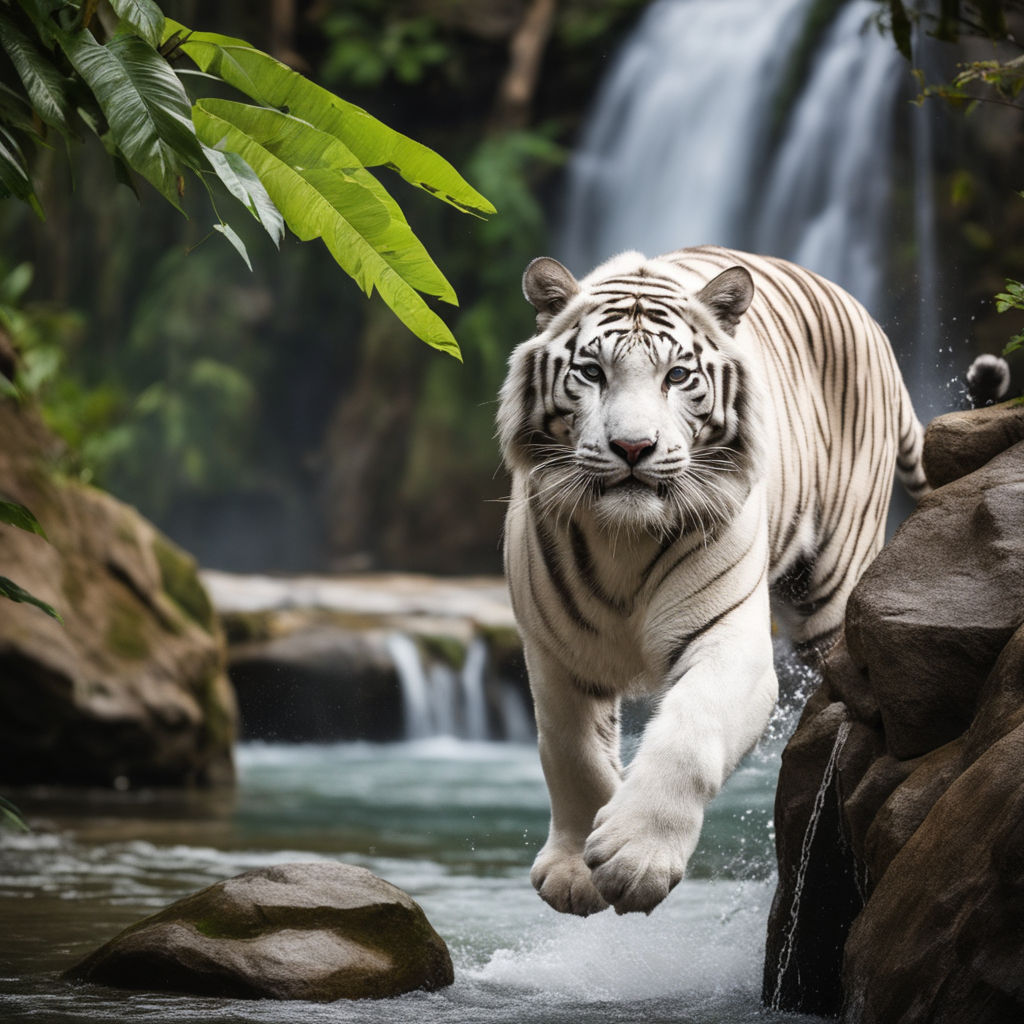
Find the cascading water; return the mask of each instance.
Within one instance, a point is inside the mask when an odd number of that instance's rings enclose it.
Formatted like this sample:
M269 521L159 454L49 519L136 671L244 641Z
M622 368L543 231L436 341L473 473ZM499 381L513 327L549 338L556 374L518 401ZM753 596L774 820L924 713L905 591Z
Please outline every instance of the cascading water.
M415 639L406 633L396 631L389 634L387 644L401 688L406 739L419 740L434 737L453 737L474 741L502 739L525 743L533 738L533 729L523 696L506 680L492 679L493 696L490 714L487 689L488 651L486 642L478 635L469 642L461 670L439 661L425 659Z
M714 243L787 257L834 280L856 295L886 326L905 365L913 397L923 412L931 410L945 374L936 365L937 332L935 239L931 203L931 144L926 113L911 107L900 90L908 72L892 41L873 28L879 5L871 0L840 1L825 29L816 24L823 5L810 0L658 0L648 10L605 81L569 171L559 254L575 272L584 272L617 251L634 247L652 255L689 245ZM906 241L894 238L891 184L898 169L895 154L904 136L913 139L914 153L904 154L914 173L907 189L915 198L909 221L917 254L919 302L896 311L887 279L892 250ZM787 76L814 46L804 81L795 86Z

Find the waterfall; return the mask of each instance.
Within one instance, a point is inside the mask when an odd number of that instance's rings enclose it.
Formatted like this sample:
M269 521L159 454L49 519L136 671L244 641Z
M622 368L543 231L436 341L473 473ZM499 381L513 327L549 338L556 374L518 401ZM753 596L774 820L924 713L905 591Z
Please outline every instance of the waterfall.
M760 175L758 162L769 142L772 102L786 66L786 59L798 39L809 0L692 0L659 0L647 10L602 87L579 148L570 165L562 254L571 268L581 273L617 251L635 247L651 254L710 241L743 248L747 243L747 199Z
M928 115L906 103L907 66L890 39L881 35L871 21L879 9L874 0L837 0L831 13L817 0L656 0L644 15L608 73L569 169L559 253L574 272L583 273L616 252L632 247L652 255L688 245L715 243L789 258L832 279L856 295L888 329L898 356L903 355L915 400L925 410L937 388L936 246L932 205ZM916 249L918 301L900 310L889 277L890 256L897 246ZM892 182L905 165L914 170L903 192L913 192L905 239L896 237ZM801 82L787 76L807 65Z
M842 7L824 39L819 56L789 118L788 130L772 161L751 248L785 256L841 284L877 314L881 303L888 234L895 105L903 72L902 58L890 40L865 28L878 6L873 0L855 0Z
M387 636L387 646L401 687L405 738L413 740L444 736L476 741L499 740L526 742L534 738L533 725L522 694L510 680L497 677L491 666L487 642L477 634L469 642L461 669L424 653L413 637L396 630Z

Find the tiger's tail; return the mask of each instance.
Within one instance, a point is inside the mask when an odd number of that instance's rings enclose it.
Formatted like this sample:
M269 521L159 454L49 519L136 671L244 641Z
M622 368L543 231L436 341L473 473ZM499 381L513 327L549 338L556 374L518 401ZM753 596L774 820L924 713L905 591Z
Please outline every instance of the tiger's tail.
M900 481L913 500L918 501L932 489L927 480L922 461L924 434L924 428L915 413L908 393L905 386L901 386L899 418L899 445L896 463L896 473Z

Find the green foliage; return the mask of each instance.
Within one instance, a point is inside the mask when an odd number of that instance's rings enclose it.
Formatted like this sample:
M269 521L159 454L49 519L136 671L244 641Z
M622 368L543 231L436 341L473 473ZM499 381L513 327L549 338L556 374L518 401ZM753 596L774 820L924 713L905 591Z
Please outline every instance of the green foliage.
M0 795L0 823L21 832L26 832L31 831L23 819L17 807Z
M72 144L82 124L98 135L113 160L118 179L133 186L132 172L148 180L172 205L183 211L188 179L197 177L214 202L215 227L252 268L243 234L232 207L222 216L211 188L217 182L280 243L285 224L302 240L321 238L336 261L368 294L376 289L405 325L429 344L458 357L459 347L445 324L424 301L423 295L454 304L455 293L412 232L398 205L366 168L385 167L465 213L492 214L495 208L438 155L320 87L243 40L212 33L195 33L165 17L153 0L114 0L80 5L69 0L0 0L0 34L14 74L0 81L0 196L14 196L44 215L29 170L25 143L46 143L47 131L56 131ZM167 58L185 54L203 73L177 72ZM216 93L193 104L182 82ZM256 103L228 101L219 96L226 84ZM117 26L110 32L103 11L113 16Z
M17 603L25 603L37 607L59 622L63 622L62 617L51 605L37 598L5 576L0 576L0 597L5 598Z
M23 530L37 534L45 540L47 535L33 513L21 504L0 499L0 522L15 526Z
M1006 292L998 293L995 297L997 312L1002 313L1012 310L1024 310L1024 283L1013 279L1006 279ZM1024 349L1024 330L1011 337L1003 351L1004 356L1016 351Z
M33 513L22 504L0 499L0 523L4 523L38 535L45 540L47 535ZM61 617L53 607L37 598L8 578L0 575L0 596L17 603L26 603L39 608L61 623Z
M453 59L453 49L446 41L436 20L425 16L400 16L381 22L379 3L346 4L345 11L331 11L322 19L321 28L330 45L330 51L320 71L327 82L343 82L356 88L369 89L380 87L390 76L405 85L419 84L433 69L444 69Z

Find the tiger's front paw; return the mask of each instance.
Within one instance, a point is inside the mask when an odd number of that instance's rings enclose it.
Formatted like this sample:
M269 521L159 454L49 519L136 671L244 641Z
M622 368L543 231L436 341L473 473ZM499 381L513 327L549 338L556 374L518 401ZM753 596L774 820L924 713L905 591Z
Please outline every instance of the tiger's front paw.
M537 856L531 871L531 881L538 893L547 903L560 912L586 916L606 909L608 905L593 884L590 869L586 866L580 853L546 843Z
M657 821L652 816L613 801L597 814L595 828L584 847L583 860L590 872L593 884L603 899L613 906L618 914L633 912L650 913L682 879L690 856L696 845L703 817L702 810L673 822Z

